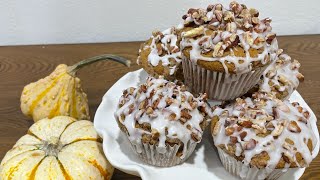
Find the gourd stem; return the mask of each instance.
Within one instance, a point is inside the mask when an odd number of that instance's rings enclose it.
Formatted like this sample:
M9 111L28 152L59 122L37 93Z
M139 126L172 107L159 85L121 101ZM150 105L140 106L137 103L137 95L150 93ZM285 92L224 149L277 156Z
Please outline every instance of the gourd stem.
M111 60L117 62L118 62L127 66L128 67L130 67L131 61L128 60L122 57L110 54L105 54L101 55L93 57L86 59L83 60L73 65L68 67L68 73L72 75L75 75L76 71L85 66L99 61L106 60Z

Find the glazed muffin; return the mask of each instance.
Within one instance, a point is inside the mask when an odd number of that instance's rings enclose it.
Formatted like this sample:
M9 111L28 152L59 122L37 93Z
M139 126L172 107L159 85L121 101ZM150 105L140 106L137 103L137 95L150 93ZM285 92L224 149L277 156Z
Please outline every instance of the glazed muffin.
M139 51L139 55L137 60L137 64L142 66L146 72L150 75L154 77L164 76L165 79L173 81L178 80L183 81L183 77L181 61L182 61L181 56L180 46L181 36L181 32L188 30L188 28L184 28L180 26L180 28L173 27L161 32L159 31L153 31L151 38L141 45Z
M250 98L243 99L237 98L235 102L226 106L225 108L217 108L213 111L215 116L212 121L211 130L215 146L217 147L220 159L227 171L243 179L276 179L282 175L288 168L300 168L307 167L313 159L312 152L317 142L316 138L309 121L310 115L308 111L296 102L282 101L267 93L256 93Z
M291 57L286 54L282 53L282 50L279 50L280 53L276 61L271 64L266 70L261 78L261 79L258 85L259 90L258 91L262 92L266 92L275 94L278 99L288 99L293 92L298 87L300 82L304 81L304 76L299 72L300 64L296 59L292 60Z
M258 83L260 77L269 64L275 60L278 47L275 33L271 32L271 18L259 19L259 13L256 9L250 8L236 2L231 2L228 10L220 4L209 5L207 9L189 9L188 13L183 16L185 27L192 27L192 29L181 34L182 38L181 44L183 71L186 85L190 88L191 92L196 93L203 92L207 93L210 99L227 100L231 100L244 94L255 85Z
M151 165L168 167L182 163L192 154L197 144L201 141L204 128L208 123L208 112L211 110L206 101L206 95L204 94L197 98L187 91L184 85L179 86L160 77L159 79L149 77L146 83L141 85L137 88L129 88L124 91L119 102L115 117L121 130L128 138L134 150L141 160Z

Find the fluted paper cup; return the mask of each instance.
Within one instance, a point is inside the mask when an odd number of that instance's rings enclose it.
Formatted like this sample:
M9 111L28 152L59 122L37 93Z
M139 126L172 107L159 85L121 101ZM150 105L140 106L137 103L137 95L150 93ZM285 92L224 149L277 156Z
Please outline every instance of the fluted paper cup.
M189 89L192 93L196 94L201 93L207 93L209 99L222 100L232 100L243 95L249 91L253 86L257 84L261 76L268 65L262 67L250 72L241 74L231 74L218 72L207 70L199 66L187 59L182 61L185 84Z
M197 144L197 143L189 141L187 144L187 149L185 154L182 159L176 155L180 147L180 145L168 146L166 147L166 151L163 153L159 152L156 145L151 145L147 143L136 144L130 143L133 149L142 161L148 164L161 167L168 167L177 165L182 163L186 161L190 156L193 152Z
M246 165L240 161L238 161L234 158L219 148L217 148L218 150L219 157L221 162L227 171L232 174L239 177L244 180L261 180L265 179L270 180L275 180L277 179L286 172L285 170L281 169L266 169L268 168L263 169L259 169L255 167L251 167L248 165ZM298 170L298 168L289 168L292 170Z

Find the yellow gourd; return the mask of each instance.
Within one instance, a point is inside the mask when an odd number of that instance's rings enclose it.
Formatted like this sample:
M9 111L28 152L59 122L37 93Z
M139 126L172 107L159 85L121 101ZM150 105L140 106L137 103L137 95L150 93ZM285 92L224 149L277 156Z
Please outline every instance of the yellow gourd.
M89 64L99 61L104 60L111 60L130 66L130 61L118 56L110 55L106 54L104 55L98 56L84 60L72 66L68 66L64 64L58 65L54 71L48 76L44 78L30 84L24 87L21 97L21 109L24 114L30 117L32 117L35 122L46 117L50 118L61 115L70 116L76 119L90 119L88 103L87 96L83 91L81 87L80 79L75 76L78 69Z
M27 134L21 137L16 143L11 150L7 152L0 165L0 179L5 180L16 180L27 179L32 180L63 179L67 180L76 179L93 179L97 180L102 179L111 179L114 169L103 154L101 140L94 128L92 122L85 120L81 120L77 121L73 118L65 116L58 116L51 119L47 118L40 120L31 126Z

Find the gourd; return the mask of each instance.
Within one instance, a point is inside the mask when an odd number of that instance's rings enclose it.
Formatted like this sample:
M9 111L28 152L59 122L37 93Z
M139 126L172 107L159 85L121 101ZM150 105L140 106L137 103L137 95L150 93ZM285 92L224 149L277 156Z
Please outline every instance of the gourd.
M54 71L48 76L44 78L30 84L24 87L21 97L21 109L23 113L27 116L31 117L35 122L46 117L50 118L61 115L70 116L76 119L90 119L87 95L85 93L82 89L80 79L76 76L76 72L81 68L85 66L98 61L107 60L111 60L130 66L130 61L118 56L106 54L84 60L72 66L68 66L64 64L58 65Z
M94 128L92 122L85 120L81 120L77 121L73 118L65 116L58 116L51 119L47 118L40 120L31 126L27 134L21 137L16 143L11 150L7 152L0 165L0 179L4 180L27 179L43 180L50 179L64 179L68 180L73 179L111 179L114 169L106 159L103 153L102 148L101 140Z

